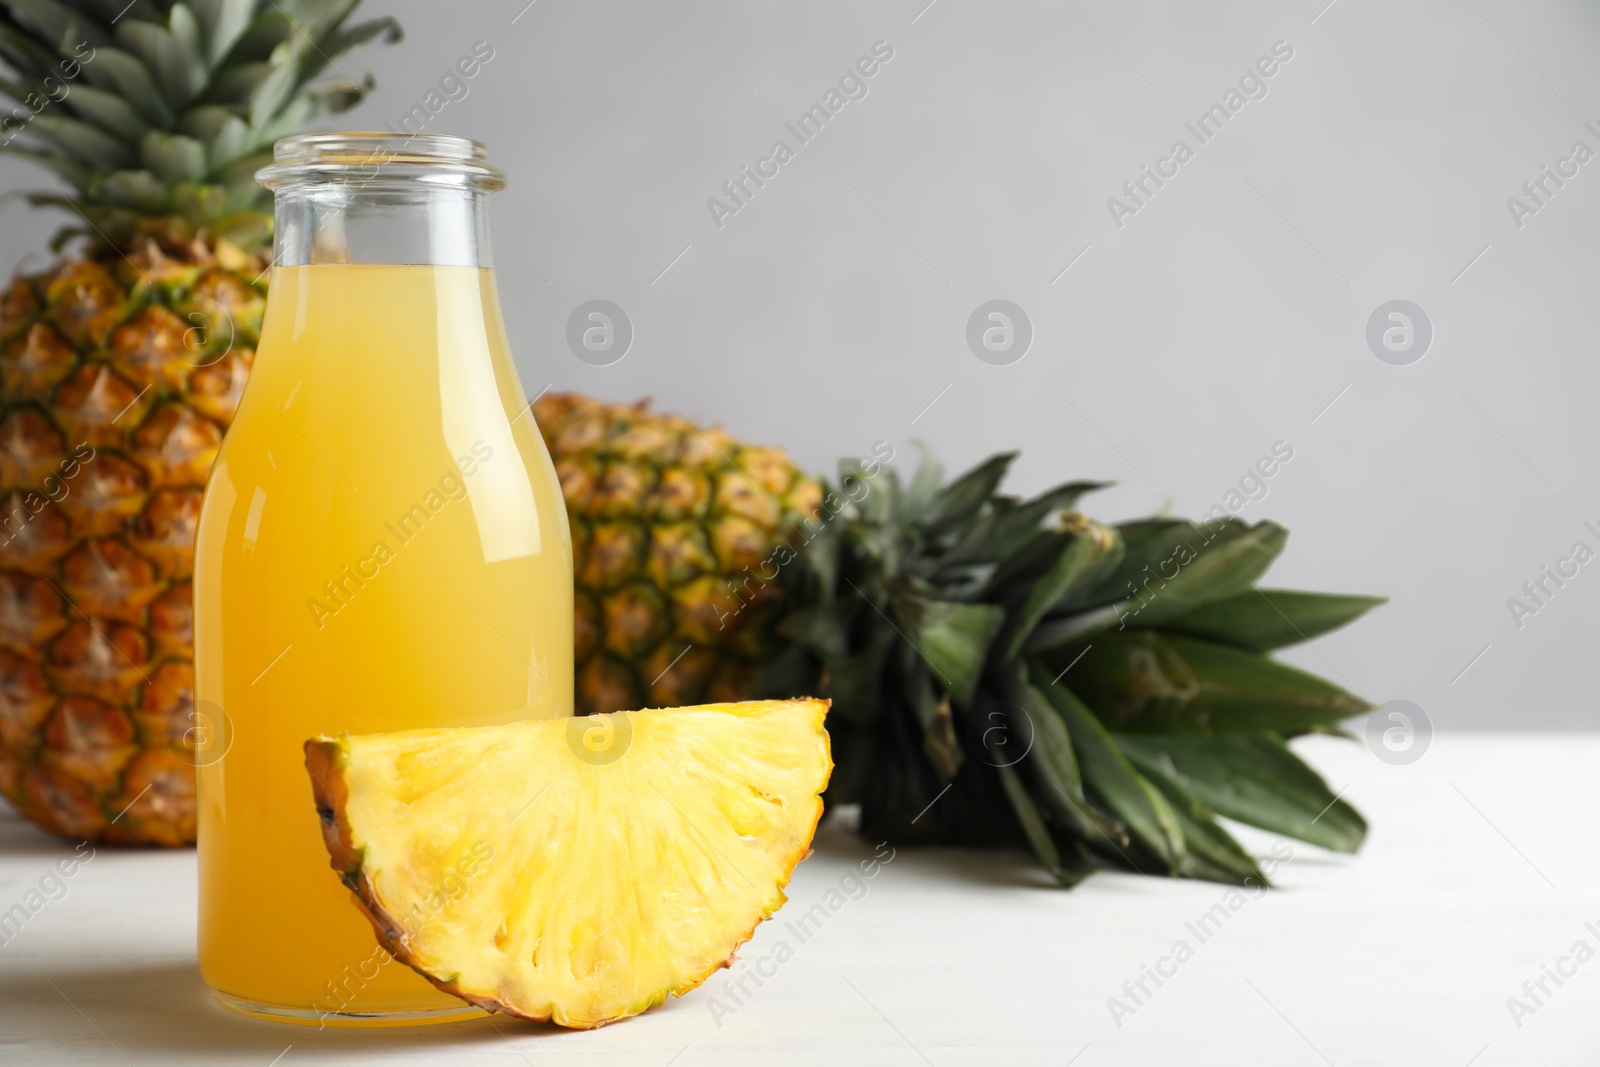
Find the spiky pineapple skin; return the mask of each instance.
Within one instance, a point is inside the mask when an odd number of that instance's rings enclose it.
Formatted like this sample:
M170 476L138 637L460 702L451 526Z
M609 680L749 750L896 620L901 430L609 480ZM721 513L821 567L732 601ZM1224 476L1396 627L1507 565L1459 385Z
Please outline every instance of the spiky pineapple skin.
M265 299L264 258L229 246L149 237L120 252L104 248L13 279L0 300L0 792L38 825L74 839L171 846L191 845L195 836L194 761L204 721L194 713L191 575L194 537L205 480L247 383Z
M537 398L532 409L557 469L571 522L575 567L576 706L579 714L748 699L760 666L784 647L775 631L785 597L777 575L822 504L822 489L780 450L739 442L719 427L703 428L677 415L649 410L648 403L614 404L583 395L549 393Z

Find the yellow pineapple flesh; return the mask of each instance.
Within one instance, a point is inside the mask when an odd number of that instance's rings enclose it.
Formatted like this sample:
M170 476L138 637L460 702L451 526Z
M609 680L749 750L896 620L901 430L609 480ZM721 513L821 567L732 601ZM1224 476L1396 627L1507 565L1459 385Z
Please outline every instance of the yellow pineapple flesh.
M611 404L581 394L542 395L532 406L560 478L572 528L576 583L577 705L579 712L607 712L646 705L670 706L746 697L759 666L782 648L773 631L784 601L777 577L822 502L821 486L793 465L782 450L741 443L718 427L701 428L683 418L634 405Z
M783 889L810 845L832 764L824 724L826 701L792 700L724 704L517 723L493 727L409 731L307 741L306 760L331 860L390 953L444 990L487 1009L587 1029L636 1014L703 983L785 900Z

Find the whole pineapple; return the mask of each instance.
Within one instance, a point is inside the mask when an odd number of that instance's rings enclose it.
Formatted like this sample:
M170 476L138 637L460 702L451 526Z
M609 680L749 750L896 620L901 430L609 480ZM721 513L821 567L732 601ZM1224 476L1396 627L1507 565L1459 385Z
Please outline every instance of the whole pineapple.
M887 448L868 463L843 462L837 485L818 485L775 451L746 445L681 418L573 395L546 395L533 406L563 483L572 523L579 601L580 712L596 712L728 698L811 695L832 699L828 725L836 765L827 802L860 805L862 833L899 842L1028 847L1066 885L1101 864L1230 882L1265 881L1256 863L1215 819L1219 815L1345 852L1360 845L1366 825L1284 742L1299 734L1328 731L1371 706L1330 683L1271 659L1270 653L1351 622L1381 599L1264 589L1255 585L1288 540L1284 527L1221 516L1204 522L1159 518L1108 526L1084 517L1075 506L1098 483L1069 482L1025 501L999 491L1013 454L998 455L950 482L928 458L903 486Z
M68 209L73 221L56 242L83 241L79 253L9 283L0 308L0 793L45 828L76 838L182 846L195 838L194 751L214 724L194 709L191 654L193 545L204 481L247 383L264 303L271 231L270 200L252 179L276 139L356 103L371 86L320 80L346 52L376 37L399 38L390 18L350 25L349 0L135 0L0 0L0 90L18 105L0 121L0 149L32 159L53 173L33 203Z
M533 405L535 418L551 451L569 510L575 555L576 701L579 713L743 700L753 688L760 666L783 648L772 628L783 605L772 552L793 539L822 502L821 487L792 464L781 450L736 442L721 428L702 429L681 418L649 411L647 405L617 406L576 394L544 394Z

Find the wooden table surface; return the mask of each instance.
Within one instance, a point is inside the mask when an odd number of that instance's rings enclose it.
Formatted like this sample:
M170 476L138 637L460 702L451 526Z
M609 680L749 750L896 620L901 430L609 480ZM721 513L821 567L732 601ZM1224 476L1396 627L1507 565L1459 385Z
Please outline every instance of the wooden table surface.
M1362 855L1340 858L1297 843L1278 874L1279 890L1240 900L1220 886L1102 873L1070 892L1049 888L1017 857L902 849L861 890L845 877L873 848L839 830L826 830L792 882L789 906L759 930L732 971L649 1015L595 1032L566 1032L498 1017L424 1028L354 1031L273 1025L236 1016L214 1004L195 969L193 853L99 851L0 951L0 1064L528 1064L639 1065L753 1064L1284 1065L1592 1065L1600 1063L1600 878L1594 817L1600 810L1600 736L1443 735L1412 766L1387 766L1356 743L1316 739L1301 749L1374 825ZM19 902L73 846L44 837L8 812L0 816L0 912ZM836 906L802 941L788 924L819 901ZM1247 843L1263 855L1282 842L1254 833ZM1157 986L1146 965L1168 973Z

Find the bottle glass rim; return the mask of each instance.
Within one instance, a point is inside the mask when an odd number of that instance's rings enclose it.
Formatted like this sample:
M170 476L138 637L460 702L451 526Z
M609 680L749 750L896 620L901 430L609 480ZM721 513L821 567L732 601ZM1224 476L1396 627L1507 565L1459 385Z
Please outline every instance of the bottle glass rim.
M505 188L506 174L489 163L486 145L470 139L440 134L398 134L383 132L344 132L295 135L275 142L273 162L255 173L258 184L273 190L308 184L381 185L418 182L487 191Z

